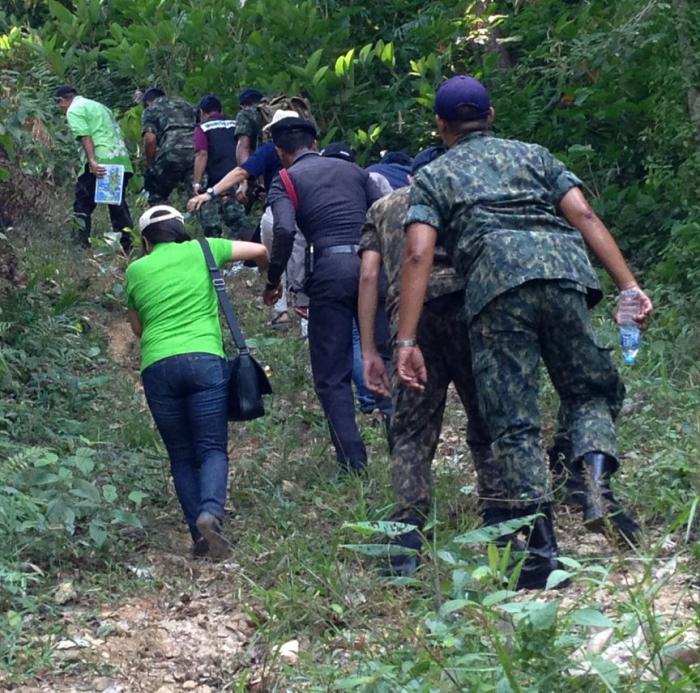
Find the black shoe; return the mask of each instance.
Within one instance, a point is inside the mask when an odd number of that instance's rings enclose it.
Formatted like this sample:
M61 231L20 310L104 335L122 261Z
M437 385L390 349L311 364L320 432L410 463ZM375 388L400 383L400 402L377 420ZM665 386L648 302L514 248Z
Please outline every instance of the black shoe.
M416 572L420 564L420 551L422 544L422 538L419 529L417 528L393 538L388 546L411 550L411 552L393 554L389 556L389 565L386 572L386 576L399 577L412 577Z
M545 587L550 574L561 567L558 560L558 548L553 526L551 505L522 509L518 512L521 517L537 513L538 517L534 521L531 527L527 532L527 555L521 569L515 588L516 590L527 589L541 589ZM566 580L557 585L557 587L566 587L570 582Z
M219 559L226 558L230 553L230 545L223 535L222 530L222 524L220 519L211 513L204 511L198 515L196 522L197 529L207 543L208 547L208 556L215 559Z
M641 538L641 529L634 519L624 511L614 495L610 487L610 477L617 470L618 464L616 459L603 453L593 452L584 455L582 461L582 474L585 481L585 493L583 497L583 523L589 530L618 538L634 546L639 545Z

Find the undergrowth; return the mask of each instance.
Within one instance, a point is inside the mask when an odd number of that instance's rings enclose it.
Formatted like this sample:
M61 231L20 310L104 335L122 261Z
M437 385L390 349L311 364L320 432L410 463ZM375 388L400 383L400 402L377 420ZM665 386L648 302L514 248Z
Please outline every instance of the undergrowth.
M509 549L497 549L480 529L462 413L452 397L435 466L435 513L425 533L425 559L415 579L393 580L383 577L391 504L386 445L379 419L360 417L371 460L367 479L338 479L324 419L312 390L306 343L291 332L283 337L269 335L262 326L267 314L257 297L260 287L254 272L242 271L228 282L246 332L260 361L271 366L274 391L266 418L231 428L231 474L227 530L235 541L235 572L220 572L214 597L243 607L256 627L255 644L263 653L261 679L266 690L451 691L678 691L698 688L696 574L700 557L697 530L699 434L697 326L689 299L652 290L658 309L635 368L623 371L629 392L619 427L623 466L615 487L647 531L644 547L634 553L588 540L578 517L560 511L557 518L564 568L544 592L514 593L505 575ZM136 363L118 369L111 359L102 327L122 314L122 262L105 247L81 256L61 229L53 239L20 236L30 284L2 304L2 399L0 403L0 537L5 549L0 561L3 636L0 663L14 681L29 680L38 672L71 670L55 654L69 606L59 603L56 588L71 580L89 626L91 609L148 590L193 591L192 571L219 570L201 563L159 575L158 554L187 552L185 533L164 464L164 453L138 389ZM233 662L222 689L246 690L250 661ZM613 346L616 338L608 301L595 315L601 338ZM291 639L300 641L300 660L294 665L283 662L273 647ZM551 433L556 403L550 388L544 388L545 432ZM91 674L88 663L70 673ZM558 590L555 583L569 578L572 585Z

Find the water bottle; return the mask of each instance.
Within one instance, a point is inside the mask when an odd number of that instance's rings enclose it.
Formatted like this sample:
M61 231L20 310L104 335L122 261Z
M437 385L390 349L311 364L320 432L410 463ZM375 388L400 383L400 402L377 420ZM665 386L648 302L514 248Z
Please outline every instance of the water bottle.
M618 307L617 319L619 324L621 349L625 365L634 365L641 344L641 335L639 327L635 320L640 312L640 296L637 289L633 288L624 290L620 293Z

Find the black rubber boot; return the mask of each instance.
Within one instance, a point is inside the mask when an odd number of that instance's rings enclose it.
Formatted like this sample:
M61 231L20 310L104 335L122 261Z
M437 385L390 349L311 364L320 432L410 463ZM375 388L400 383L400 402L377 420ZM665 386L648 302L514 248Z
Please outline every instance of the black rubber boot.
M586 487L580 460L576 462L571 458L571 451L555 445L547 450L550 471L552 475L553 486L557 497L561 499L561 503L572 508L583 508Z
M512 509L500 507L484 507L480 510L483 522L483 526L488 527L512 520L515 516ZM493 543L500 547L504 547L510 542L513 551L525 551L527 547L525 543L518 537L517 532L511 532L499 536L493 540Z
M549 576L553 571L560 568L558 560L558 548L554 531L551 505L539 506L520 510L518 515L523 516L539 513L528 533L527 548L528 554L524 562L515 589L541 589L545 587ZM566 580L558 584L558 588L567 586L570 582Z
M399 547L412 550L414 553L406 554L389 555L389 565L385 575L395 577L410 577L414 575L420 564L420 551L423 542L419 526L415 529L393 538L388 546Z
M641 535L641 529L634 519L624 511L614 495L610 487L610 478L619 466L616 459L603 453L592 452L584 455L582 461L582 467L585 484L585 493L583 499L583 523L589 530L618 538L636 547L640 543Z

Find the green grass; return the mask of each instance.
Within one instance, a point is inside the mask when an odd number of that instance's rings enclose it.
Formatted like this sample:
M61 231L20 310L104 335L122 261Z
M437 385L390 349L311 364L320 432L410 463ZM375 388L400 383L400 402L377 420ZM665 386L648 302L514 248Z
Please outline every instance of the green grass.
M638 553L626 553L588 539L577 518L559 514L559 535L573 586L559 591L513 595L502 583L504 552L471 542L469 532L479 525L473 475L464 439L463 417L452 398L446 418L445 439L435 463L435 509L424 563L415 580L404 584L381 577L384 561L343 546L384 540L344 525L382 520L392 512L386 446L378 421L359 416L372 461L366 479L339 478L324 420L311 386L306 343L292 334L280 339L263 331L267 312L256 297L260 287L251 271L235 277L232 294L261 361L272 366L274 394L266 418L231 428L231 466L228 533L235 540L234 569L185 560L187 544L160 443L131 372L111 362L102 327L121 315L121 263L108 255L94 263L67 244L67 232L20 237L32 283L2 306L4 372L0 420L1 486L0 537L6 550L0 563L0 663L9 682L31 681L38 674L60 677L97 676L108 669L92 660L67 664L53 649L70 624L98 633L98 610L144 595L168 603L179 594L205 593L212 609L241 608L256 627L248 647L213 673L221 690L244 690L250 680L261 679L266 690L457 691L677 691L697 689L700 679L690 635L698 630L696 578L700 556L697 531L699 418L698 323L693 321L692 303L675 297L648 332L638 366L624 371L630 398L618 428L624 465L616 487L646 528L647 542ZM68 495L85 504L77 507L71 533L70 513L49 519L35 472L63 470ZM576 652L603 628L612 628L611 643L629 642L637 634L640 643L627 662L606 660L607 647L576 662ZM80 596L80 609L53 601L55 587L70 578ZM291 666L274 654L274 645L299 638L300 660ZM93 484L101 495L99 502L73 495L78 478ZM546 430L550 433L556 404L550 388L543 389ZM616 340L606 306L596 315L604 339ZM106 502L104 486L113 486L116 499ZM128 497L136 489L145 495L138 503Z

